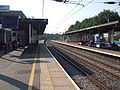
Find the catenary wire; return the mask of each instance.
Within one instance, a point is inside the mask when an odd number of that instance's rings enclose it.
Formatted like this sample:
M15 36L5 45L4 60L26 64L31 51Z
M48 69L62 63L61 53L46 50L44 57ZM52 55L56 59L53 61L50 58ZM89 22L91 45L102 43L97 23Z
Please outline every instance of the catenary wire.
M64 19L61 19L58 23L58 24L54 25L57 27L59 24L60 22L61 24L63 20L64 21L65 18L72 12L74 11L72 10L76 10L75 9L78 5L78 4L74 6L63 18ZM79 1L81 0L78 1L79 3L83 1L84 0Z
M88 5L94 1L95 0L92 0L89 2L85 5L83 5L85 6L79 9L74 13L68 17L64 19L64 21L58 25L60 26L67 20L75 14Z

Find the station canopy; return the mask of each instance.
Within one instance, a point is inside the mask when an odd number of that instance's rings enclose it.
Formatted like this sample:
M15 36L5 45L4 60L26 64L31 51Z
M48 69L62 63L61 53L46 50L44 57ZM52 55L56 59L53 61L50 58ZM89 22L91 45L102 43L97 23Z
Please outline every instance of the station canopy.
M29 24L31 24L32 28L32 29L37 31L37 34L42 35L43 34L47 24L48 24L48 19L20 19L19 22L19 26L18 30L25 30L26 31L27 29L27 32L29 28Z
M7 16L7 18L12 17L18 17L19 18L17 22L18 22L18 27L16 28L11 28L9 29L20 30L24 30L26 32L30 31L29 30L29 24L31 24L32 28L32 29L36 30L37 34L42 35L43 34L47 24L48 24L48 19L30 19L26 17L22 11L11 11L7 12L0 12L0 19L1 25L4 19L2 18L6 18ZM9 18L9 23L10 21L12 26L12 20L11 22ZM9 24L8 22L7 24Z
M119 31L120 31L120 21L116 21L112 22L104 24L94 26L82 29L68 32L64 33L64 35L68 35L78 33L94 33L92 34L97 33L100 31L102 33L106 33L110 31L110 30Z

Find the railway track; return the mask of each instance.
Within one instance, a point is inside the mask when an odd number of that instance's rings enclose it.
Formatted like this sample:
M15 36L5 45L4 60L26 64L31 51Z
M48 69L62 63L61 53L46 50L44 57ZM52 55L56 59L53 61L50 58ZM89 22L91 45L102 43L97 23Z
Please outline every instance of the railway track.
M52 47L52 51L53 50L66 60L68 62L71 64L81 72L82 72L85 77L86 75L88 80L89 80L102 90L109 90L107 87L100 83L96 80L93 78L95 77L93 77L87 72L82 69L77 65L69 59L62 54L56 49Z
M58 48L65 51L66 52L71 54L79 58L81 58L82 61L96 67L108 73L109 74L110 74L116 78L120 80L120 69L112 66L104 63L95 59L90 57L91 56L87 56L83 53L78 52L75 50L74 50L71 48L68 49L67 47L61 46L58 44L55 45L54 43L55 47L59 45L60 46L56 48Z
M58 44L52 42L51 44L56 48L63 52L68 54L74 58L74 59L79 60L80 60L80 62L90 67L94 67L102 71L103 72L104 72L108 75L109 75L117 80L120 80L120 69L112 66L103 62L96 60L95 59L90 57L91 56L85 55L85 53L78 52L77 50L74 50L74 48L65 46Z

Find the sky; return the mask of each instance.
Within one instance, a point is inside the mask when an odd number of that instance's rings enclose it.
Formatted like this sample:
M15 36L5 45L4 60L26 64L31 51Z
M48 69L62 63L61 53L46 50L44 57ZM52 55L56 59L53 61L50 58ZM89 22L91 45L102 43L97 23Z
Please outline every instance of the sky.
M81 2L79 3L83 5L80 5L68 3L66 4L62 2L56 2L52 0L5 0L0 0L0 5L8 5L10 6L10 10L20 10L29 18L43 19L42 18L48 19L48 24L45 30L45 33L56 34L54 33L59 33L61 34L68 30L68 27L69 29L70 25L75 24L76 21L78 21L80 22L86 18L88 18L93 17L101 12L105 9L107 10L109 9L119 13L120 16L120 7L117 3L112 5L101 3L102 2L111 1L120 2L120 0L69 0L70 2L73 1L79 1ZM44 1L44 10L43 7L43 1ZM83 6L84 4L84 8ZM90 2L92 3L89 3Z

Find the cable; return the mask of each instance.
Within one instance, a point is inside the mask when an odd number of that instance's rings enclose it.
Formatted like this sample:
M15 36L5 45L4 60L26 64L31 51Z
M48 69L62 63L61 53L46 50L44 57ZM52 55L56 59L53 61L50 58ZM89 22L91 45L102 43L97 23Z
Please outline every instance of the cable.
M83 8L85 7L94 1L95 0L92 0L89 2L83 7L78 10L67 18L62 22L64 22L69 18L71 17L78 12Z
M64 17L64 18L74 10L78 5L78 4L68 12ZM80 1L80 0L79 1L79 3L83 1L83 0Z
M112 9L115 11L120 8L120 7L116 7L118 8Z
M62 20L58 21L61 23L62 22L64 18L66 18L68 14L69 14L79 5L77 5L69 11L63 18ZM57 24L56 23L56 27L58 24L60 23Z
M64 22L75 14L80 11L80 10L88 5L94 1L95 0L92 0L89 2L85 5L83 5L85 6L79 9L74 13L65 19L64 19L63 23ZM59 26L62 24L63 24L62 22Z
M73 11L78 5L79 4L75 5L75 7L74 7L64 16L62 20L59 21L58 24L54 25L57 26L58 26L59 23L60 21L60 23L65 20L63 19L65 18L72 12L73 12ZM79 1L81 0L78 1L79 3L83 1L84 0Z

